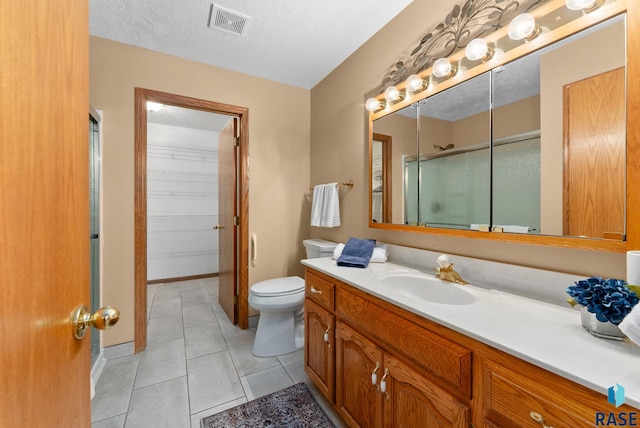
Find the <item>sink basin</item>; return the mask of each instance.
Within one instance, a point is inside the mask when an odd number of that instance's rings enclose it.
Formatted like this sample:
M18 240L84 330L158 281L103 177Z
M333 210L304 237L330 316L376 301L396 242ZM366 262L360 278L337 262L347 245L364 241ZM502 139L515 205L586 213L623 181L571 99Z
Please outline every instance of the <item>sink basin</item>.
M389 287L389 291L396 295L403 295L412 299L421 300L433 303L452 305L467 305L475 302L475 297L459 285L454 284L426 275L414 273L393 273L395 274L385 275L381 277L380 281L384 286Z

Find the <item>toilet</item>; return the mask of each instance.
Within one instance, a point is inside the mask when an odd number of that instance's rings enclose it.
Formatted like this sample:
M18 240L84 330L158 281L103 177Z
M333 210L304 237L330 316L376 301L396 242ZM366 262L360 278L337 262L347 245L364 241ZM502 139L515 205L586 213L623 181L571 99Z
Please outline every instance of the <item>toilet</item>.
M290 276L261 281L250 287L248 301L249 305L260 312L257 330L252 353L259 357L268 357L286 354L301 349L304 345L304 309L305 287L304 279L297 276ZM302 241L306 249L307 258L331 257L337 243L318 239L309 239Z

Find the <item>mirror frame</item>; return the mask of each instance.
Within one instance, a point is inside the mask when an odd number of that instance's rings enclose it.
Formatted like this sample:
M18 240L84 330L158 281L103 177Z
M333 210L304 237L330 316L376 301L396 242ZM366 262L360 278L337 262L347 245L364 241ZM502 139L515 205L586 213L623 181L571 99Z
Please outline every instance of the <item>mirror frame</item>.
M627 124L626 128L627 144L626 167L626 241L618 241L601 239L543 235L533 235L448 229L385 223L376 223L372 222L371 166L369 180L369 228L487 240L502 242L518 243L610 252L623 252L640 248L640 119L640 79L627 79ZM439 83L434 87L379 111L368 112L368 137L369 163L371 165L373 121L388 114L456 85L464 81L544 47L620 14L626 13L627 38L626 42L627 54L627 76L640 76L640 2L636 0L618 0L613 3L607 4L579 18L527 43L521 45L505 53L499 60L481 64ZM533 11L534 15L543 15L564 6L564 0L554 0ZM504 27L485 37L487 41L497 40L506 34L508 28ZM453 61L464 56L464 49L451 55L449 59ZM404 89L404 83L397 86L400 90ZM422 73L431 74L431 68Z

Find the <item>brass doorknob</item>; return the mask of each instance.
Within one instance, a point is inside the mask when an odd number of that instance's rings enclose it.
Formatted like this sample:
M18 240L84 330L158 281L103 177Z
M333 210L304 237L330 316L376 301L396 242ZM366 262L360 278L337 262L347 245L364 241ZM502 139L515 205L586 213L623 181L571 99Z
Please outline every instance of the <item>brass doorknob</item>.
M89 328L93 326L95 329L104 330L110 328L118 322L120 315L119 310L110 306L106 306L100 309L93 314L88 311L87 307L83 305L80 305L72 312L71 317L73 334L76 339L82 339Z
M213 225L213 230L216 230L221 229L224 227L220 225L215 225L214 227Z

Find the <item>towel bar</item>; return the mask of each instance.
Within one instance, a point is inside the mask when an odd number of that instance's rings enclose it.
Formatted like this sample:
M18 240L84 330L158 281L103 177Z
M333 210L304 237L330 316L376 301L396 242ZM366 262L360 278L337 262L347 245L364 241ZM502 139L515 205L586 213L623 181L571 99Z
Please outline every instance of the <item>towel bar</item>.
M347 186L351 188L353 188L354 184L354 181L352 180L348 181L350 182L337 183L338 188L339 187L343 186ZM312 191L315 188L311 187L308 189Z

